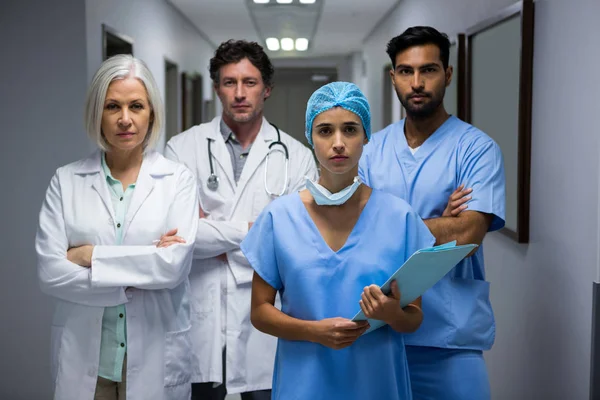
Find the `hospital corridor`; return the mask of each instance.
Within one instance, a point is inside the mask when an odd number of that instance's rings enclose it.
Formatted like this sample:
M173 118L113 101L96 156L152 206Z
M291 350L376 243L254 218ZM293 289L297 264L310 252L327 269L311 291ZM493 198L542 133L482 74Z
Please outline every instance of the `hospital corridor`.
M0 257L0 399L5 400L379 400L600 400L600 71L600 0L0 0L0 112L3 230Z

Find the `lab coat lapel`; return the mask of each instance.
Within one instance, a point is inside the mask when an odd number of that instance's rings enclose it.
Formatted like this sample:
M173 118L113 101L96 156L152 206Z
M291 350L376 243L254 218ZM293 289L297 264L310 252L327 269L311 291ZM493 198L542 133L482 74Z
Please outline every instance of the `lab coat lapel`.
M254 177L262 163L264 162L269 150L268 146L275 139L276 135L275 129L263 118L263 122L260 130L251 148L237 185L232 210L232 214L240 201L242 194L247 192L246 187L252 179L252 183L263 182L264 178L258 176Z
M91 186L99 196L106 209L107 212L112 220L109 221L112 225L115 217L108 186L105 175L102 172L101 161L100 157L103 156L103 152L98 151L91 157L85 160L80 168L75 171L76 174L94 174L86 178L91 180Z
M213 166L215 173L219 179L221 184L228 184L233 192L235 189L235 183L231 158L220 130L220 126L221 118L215 118L212 122L210 129L207 135L208 140L211 141L211 149ZM200 179L208 179L208 175L207 177L203 177ZM207 150L206 157L208 157L208 148Z
M132 220L142 205L154 188L154 179L151 174L154 162L157 162L158 156L155 152L145 153L135 186L130 204L128 208L125 220L125 224L123 234L124 238L126 235Z

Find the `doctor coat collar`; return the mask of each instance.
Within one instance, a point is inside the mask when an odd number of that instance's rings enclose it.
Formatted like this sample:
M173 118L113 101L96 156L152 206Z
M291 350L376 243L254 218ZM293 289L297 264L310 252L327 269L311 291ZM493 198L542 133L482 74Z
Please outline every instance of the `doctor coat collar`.
M277 140L277 134L275 129L267 120L263 115L261 127L253 143L255 143L260 139L266 142L273 141ZM212 140L216 140L219 138L224 141L220 129L220 124L222 117L220 116L213 119L207 137Z
M144 154L139 176L141 177L143 172L151 176L156 177L160 176L171 175L175 173L175 165L160 157L156 151L148 150ZM85 159L81 160L79 164L74 169L74 174L83 175L98 173L102 171L101 161L102 151L98 150Z
M136 182L136 186L124 222L123 239L125 239L132 220L144 202L153 191L156 179L168 175L172 175L175 173L176 165L162 157L155 151L150 150L145 152L141 167ZM88 181L91 188L97 192L111 217L111 221L115 221L115 216L107 183L102 173L101 158L103 152L97 151L74 168L75 175L92 175L88 178L83 178Z

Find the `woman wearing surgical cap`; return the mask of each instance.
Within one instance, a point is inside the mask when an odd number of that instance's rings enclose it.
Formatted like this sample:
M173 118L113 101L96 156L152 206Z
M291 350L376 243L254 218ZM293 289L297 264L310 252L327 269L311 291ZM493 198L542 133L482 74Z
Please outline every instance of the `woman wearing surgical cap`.
M412 398L402 334L416 331L423 318L419 299L403 309L400 305L400 295L396 283L392 283L392 293L386 297L378 287L416 250L434 245L435 240L421 219L405 201L363 185L358 177L358 162L371 134L369 105L364 95L353 83L335 82L319 88L309 99L306 112L306 137L313 147L321 169L319 182L306 181L307 189L275 200L259 216L241 247L255 272L252 287L251 321L257 329L279 338L273 382L273 399L369 399L404 400ZM361 336L369 327L367 322L350 321L360 308L369 319L383 320L388 325ZM282 301L281 311L274 306L277 291Z

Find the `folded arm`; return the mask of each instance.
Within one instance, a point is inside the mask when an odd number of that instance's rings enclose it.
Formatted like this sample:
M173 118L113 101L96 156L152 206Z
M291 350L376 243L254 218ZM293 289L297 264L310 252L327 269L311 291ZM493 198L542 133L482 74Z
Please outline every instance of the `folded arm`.
M456 240L458 245L467 244L481 244L491 224L493 218L493 214L487 214L475 211L464 211L456 217L442 217L423 220L436 239L436 245L445 243Z
M54 297L71 302L91 306L100 306L105 307L118 305L128 302L123 286L103 287L92 287L91 282L91 270L72 262L67 258L67 251L69 246L65 228L59 178L57 172L51 180L39 217L39 225L36 236L35 245L37 260L38 277L41 289L45 293Z
M177 228L178 235L185 240L185 243L176 243L166 247L159 247L155 245L133 246L124 245L118 246L94 246L91 265L91 276L92 286L97 287L130 286L142 289L171 289L177 286L186 279L190 271L198 222L197 214L198 209L197 189L194 176L186 169L177 180L177 192L170 206L167 217L167 229Z

